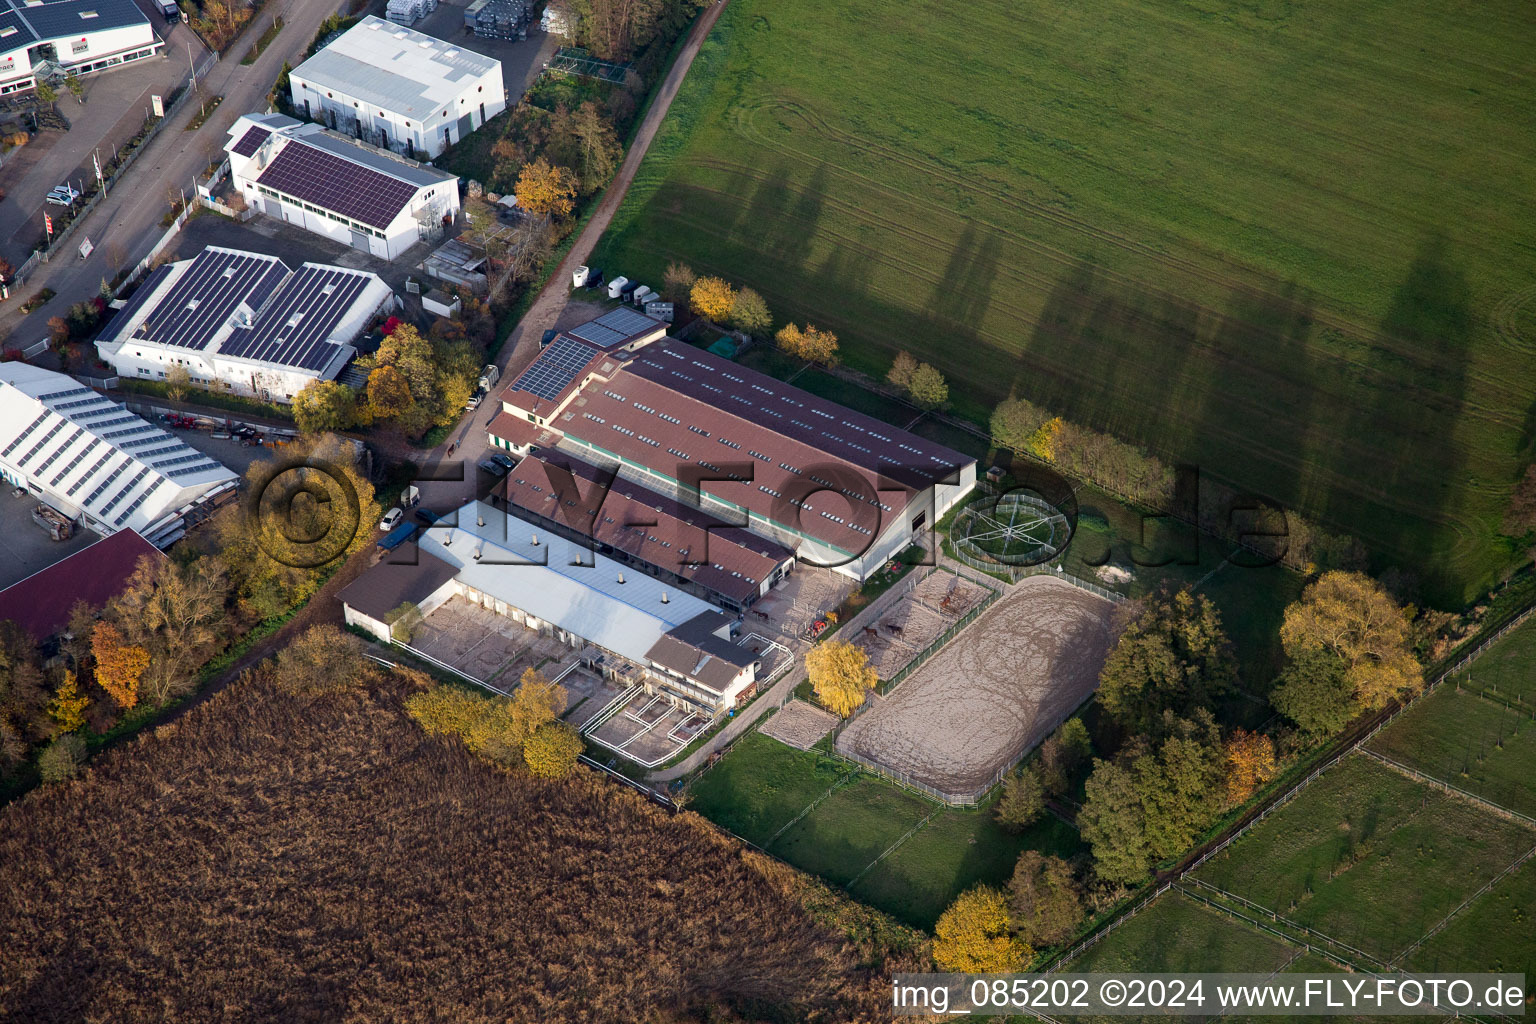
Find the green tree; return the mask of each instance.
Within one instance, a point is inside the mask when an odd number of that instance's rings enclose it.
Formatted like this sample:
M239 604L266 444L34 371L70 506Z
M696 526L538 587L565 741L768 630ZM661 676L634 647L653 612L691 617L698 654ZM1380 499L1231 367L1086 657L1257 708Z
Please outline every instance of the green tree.
M34 90L37 100L53 108L58 98L58 91L53 85L45 81L38 81Z
M317 379L308 383L293 399L292 410L296 424L301 432L308 434L322 433L348 429L356 423L357 414L355 394L352 389L335 381Z
M943 375L934 367L926 363L920 363L914 371L908 389L910 397L920 407L926 409L936 409L947 403L949 395L949 387Z
M1167 735L1155 752L1147 751L1132 761L1132 775L1142 804L1144 835L1153 859L1171 858L1189 848L1198 833L1218 816L1223 806L1224 756L1218 731L1209 713L1201 710L1194 720L1174 719L1171 712L1164 712L1168 721L1163 730Z
M574 769L583 750L583 742L574 728L564 722L550 722L539 727L523 744L523 757L529 769L534 775L547 778L561 778L570 774Z
M86 758L86 742L76 733L67 733L57 737L46 746L38 756L38 768L41 781L51 784L66 781L78 776Z
M572 114L571 129L580 149L582 168L582 184L585 191L593 192L605 185L612 176L622 155L622 149L614 128L594 101L586 101Z
M665 299L681 306L688 303L691 290L699 278L691 267L685 264L674 262L669 264L664 274L662 292Z
M1080 719L1075 717L1065 721L1055 732L1042 743L1040 750L1040 765L1041 779L1047 795L1062 796L1071 791L1073 779L1092 756L1092 747L1086 727Z
M1006 831L1018 833L1023 831L1041 816L1045 809L1045 794L1038 770L1031 766L1023 766L1005 778L1002 795L994 811L998 824Z
M1298 726L1303 733L1314 740L1329 737L1341 731L1358 712L1345 662L1331 651L1318 648L1300 650L1281 672L1271 696L1272 706Z
M1094 759L1094 768L1086 783L1086 798L1078 816L1079 832L1090 845L1098 877L1109 881L1131 884L1145 879L1152 861L1152 852L1146 836L1146 824L1142 800L1131 772L1117 763Z
M1030 451L1030 441L1043 424L1052 418L1049 412L1023 399L1013 398L1000 403L995 409L990 420L990 432L993 440L998 446L1022 453Z
M401 644L408 644L423 621L422 613L416 604L406 601L387 614L385 620L389 626L392 639Z
M68 90L77 101L83 103L84 85L74 72L70 71L66 76L65 81L65 85Z
M165 376L166 395L171 401L179 403L184 400L191 383L190 375L187 369L178 363L170 367Z
M941 916L935 927L934 960L942 970L971 973L1005 973L1021 971L1033 957L1033 949L1023 940L1011 934L1006 895L1002 891L985 885L979 885L962 893Z
M1028 849L1019 858L1009 885L1011 920L1016 933L1034 947L1061 945L1071 939L1084 915L1082 888L1068 863L1058 857L1045 855Z
M1162 721L1165 710L1184 716L1206 706L1231 687L1235 676L1235 663L1216 608L1204 595L1196 595L1187 588L1172 594L1162 593L1146 599L1109 654L1100 676L1099 701L1116 721L1135 732L1152 732Z
M771 327L772 319L768 306L760 294L750 288L743 288L735 293L728 320L732 326L748 334L761 335Z

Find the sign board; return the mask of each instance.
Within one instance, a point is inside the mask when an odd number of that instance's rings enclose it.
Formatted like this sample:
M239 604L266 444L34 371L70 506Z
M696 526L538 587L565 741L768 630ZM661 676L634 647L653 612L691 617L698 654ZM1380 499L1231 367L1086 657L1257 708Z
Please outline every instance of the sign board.
M152 109L155 117L164 118L164 111L163 100L161 96L154 93L151 97Z
M79 255L82 260L87 259L94 250L94 246L87 236L79 247Z

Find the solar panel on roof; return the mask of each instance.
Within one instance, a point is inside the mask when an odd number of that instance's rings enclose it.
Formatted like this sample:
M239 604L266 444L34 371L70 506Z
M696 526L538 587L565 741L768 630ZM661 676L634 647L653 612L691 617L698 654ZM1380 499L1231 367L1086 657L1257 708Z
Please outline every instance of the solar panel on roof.
M598 352L576 339L562 336L556 338L514 383L513 390L527 392L550 401L554 401Z
M204 349L242 302L257 307L288 273L286 266L273 257L209 248L198 255L155 305L134 336L160 344L197 350Z
M606 349L619 344L631 337L645 333L659 326L659 322L632 309L619 307L590 322L569 330L568 334Z
M221 354L319 371L330 363L337 353L337 346L329 342L332 331L368 284L368 278L334 268L305 266L291 276L265 306L252 327L237 329L221 349Z
M271 134L269 129L261 127L251 127L233 148L232 152L242 156L248 157L254 154L261 144Z
M257 179L259 183L341 215L383 230L397 217L416 193L417 187L382 172L363 167L294 139L287 143Z

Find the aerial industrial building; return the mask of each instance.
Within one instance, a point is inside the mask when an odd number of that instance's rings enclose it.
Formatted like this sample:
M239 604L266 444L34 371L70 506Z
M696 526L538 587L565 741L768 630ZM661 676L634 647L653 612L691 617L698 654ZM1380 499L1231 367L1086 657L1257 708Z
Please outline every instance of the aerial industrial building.
M292 271L278 257L211 246L194 257L155 269L95 342L100 358L124 376L162 380L177 366L186 371L192 383L208 388L222 384L235 393L286 404L311 381L334 379L357 352L352 344L376 314L395 308L397 300L387 285L373 273L309 262Z
M320 127L278 114L249 114L236 119L226 144L234 184L254 210L386 259L395 259L418 241L436 239L460 209L457 177Z
M408 601L426 615L457 595L574 648L586 650L588 663L606 677L662 692L673 701L712 716L730 707L754 689L761 656L730 640L733 620L696 596L545 531L538 526L478 501L458 509L454 525L434 525L400 563L381 561L340 593L346 623L390 641L389 614Z
M292 108L343 133L396 152L432 159L507 108L501 62L463 47L370 15L314 54L290 74Z
M211 506L233 495L239 478L221 463L68 376L20 362L0 363L0 480L24 489L66 516L106 537L129 528L157 547L164 548L206 515Z
M633 311L618 310L624 325L599 321L559 334L501 395L503 413L489 425L491 444L519 453L554 447L740 525L795 552L802 559L864 580L936 523L976 483L975 459L665 336L665 325Z
M131 0L0 0L0 96L33 88L38 80L58 80L70 73L81 76L151 57L165 45L154 32L151 22Z

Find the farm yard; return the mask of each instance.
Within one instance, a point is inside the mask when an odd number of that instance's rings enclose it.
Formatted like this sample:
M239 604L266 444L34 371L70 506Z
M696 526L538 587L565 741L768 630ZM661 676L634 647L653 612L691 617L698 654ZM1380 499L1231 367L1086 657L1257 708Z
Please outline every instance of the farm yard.
M1109 646L1110 602L1052 577L1036 576L1019 582L886 696L872 695L873 703L838 734L837 751L876 764L912 781L958 797L981 795L1005 771L1092 693Z
M1461 8L1422 1L1347 0L1333 5L1207 3L1169 7L1140 0L1091 0L1023 18L1004 4L933 8L916 0L869 0L856 6L736 0L721 15L593 261L656 280L674 259L760 290L781 319L810 321L839 333L844 363L881 377L900 346L947 374L956 412L982 424L995 402L1013 393L1302 510L1362 539L1381 562L1414 566L1433 602L1456 606L1494 578L1510 552L1494 530L1529 440L1524 425L1536 394L1536 292L1528 273L1536 188L1536 122L1528 117L1527 57L1536 43L1536 10L1512 0Z
M772 719L767 726L742 738L717 764L706 771L690 787L690 808L790 863L849 889L850 895L910 925L929 929L958 893L977 882L1005 884L1021 851L1033 848L1068 858L1084 849L1074 828L1048 815L1021 835L1010 835L998 827L989 808L970 810L946 808L827 754L824 748L801 751L769 737Z
M1327 951L1327 960L1369 970L1536 972L1536 933L1530 926L1536 904L1536 826L1530 822L1531 724L1528 714L1518 721L1501 705L1456 687L1476 677L1491 685L1513 685L1536 669L1536 621L1529 621L1497 642L1456 679L1448 680L1370 740L1365 752L1348 756L1165 894L1071 962L1071 969L1164 969L1165 949L1145 939L1158 931L1205 951L1201 964L1208 970L1258 970L1238 948L1247 944L1308 943ZM1379 754L1471 795L1451 793L1373 757ZM1167 931L1163 918L1172 913L1186 920L1177 931ZM1288 970L1308 969L1299 958Z
M874 626L865 628L850 641L865 652L882 682L887 682L939 639L942 634L989 595L986 589L951 572L935 571L930 573L881 617Z

